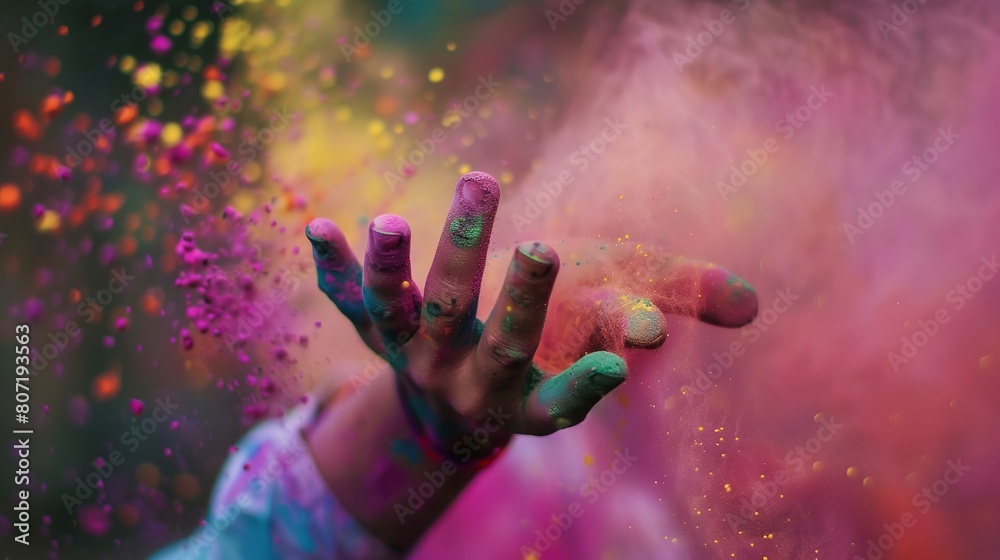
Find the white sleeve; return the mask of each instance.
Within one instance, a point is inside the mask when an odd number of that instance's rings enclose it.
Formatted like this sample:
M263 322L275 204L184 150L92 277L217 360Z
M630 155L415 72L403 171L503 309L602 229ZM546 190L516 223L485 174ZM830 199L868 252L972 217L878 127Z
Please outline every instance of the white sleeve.
M238 450L229 457L218 477L205 523L192 536L153 555L150 560L231 559L260 560L295 560L304 559L345 560L393 560L399 557L357 523L330 492L317 469L302 433L317 417L317 399L312 398L309 403L292 410L282 418L263 422L245 435L238 444Z

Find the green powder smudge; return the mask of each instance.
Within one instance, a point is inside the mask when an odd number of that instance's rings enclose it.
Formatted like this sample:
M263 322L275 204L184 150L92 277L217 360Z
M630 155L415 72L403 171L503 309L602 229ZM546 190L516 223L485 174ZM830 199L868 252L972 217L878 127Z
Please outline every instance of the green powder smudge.
M453 243L458 247L467 249L475 247L478 244L483 232L483 218L481 214L469 217L458 217L452 220L449 226L449 230Z
M527 398L530 394L542 380L544 376L543 372L533 363L532 363L526 376L525 383L522 393L522 409L526 401Z

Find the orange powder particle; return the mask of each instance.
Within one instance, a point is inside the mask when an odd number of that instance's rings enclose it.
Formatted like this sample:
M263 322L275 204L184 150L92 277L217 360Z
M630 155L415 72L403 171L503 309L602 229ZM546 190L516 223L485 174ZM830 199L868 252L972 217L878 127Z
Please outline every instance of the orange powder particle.
M19 187L12 183L6 183L0 186L0 211L9 211L17 208L21 200L21 195Z
M105 401L110 399L117 395L120 390L120 377L118 373L113 371L109 371L98 375L92 382L91 392L95 399L99 401Z
M15 132L20 136L28 140L37 140L41 134L41 128L38 122L32 114L23 108L14 113L13 122Z

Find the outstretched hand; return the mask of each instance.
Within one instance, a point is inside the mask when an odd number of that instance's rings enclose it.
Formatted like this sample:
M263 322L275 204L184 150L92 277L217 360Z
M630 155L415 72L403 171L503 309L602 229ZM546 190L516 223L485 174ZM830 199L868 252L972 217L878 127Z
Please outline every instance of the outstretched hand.
M560 261L554 249L541 242L526 242L517 247L498 298L484 323L475 316L492 228L500 197L498 183L488 174L475 172L464 175L459 181L422 295L410 273L410 228L401 217L383 214L370 223L363 265L358 262L341 231L330 220L316 219L305 229L312 244L320 288L353 323L365 343L392 365L404 404L432 441L442 444L486 421L495 410L507 411L501 433L544 435L579 423L601 398L624 381L628 370L621 356L604 350L628 347L657 348L665 338L664 313L690 315L717 326L738 327L751 321L757 313L757 296L746 283L719 267L680 258L661 260L649 285L639 283L622 293L596 284L565 294L554 307L560 321L571 321L584 336L569 344L551 341L558 350L547 363L569 363L561 373L545 372L532 362L541 342L544 324Z

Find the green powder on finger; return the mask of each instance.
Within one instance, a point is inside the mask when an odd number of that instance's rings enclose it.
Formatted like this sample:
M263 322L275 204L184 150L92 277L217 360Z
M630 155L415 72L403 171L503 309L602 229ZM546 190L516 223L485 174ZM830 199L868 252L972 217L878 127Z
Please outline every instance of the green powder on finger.
M475 247L479 242L483 232L483 219L482 214L468 217L458 217L452 220L449 226L449 230L453 243L458 247L466 249Z

